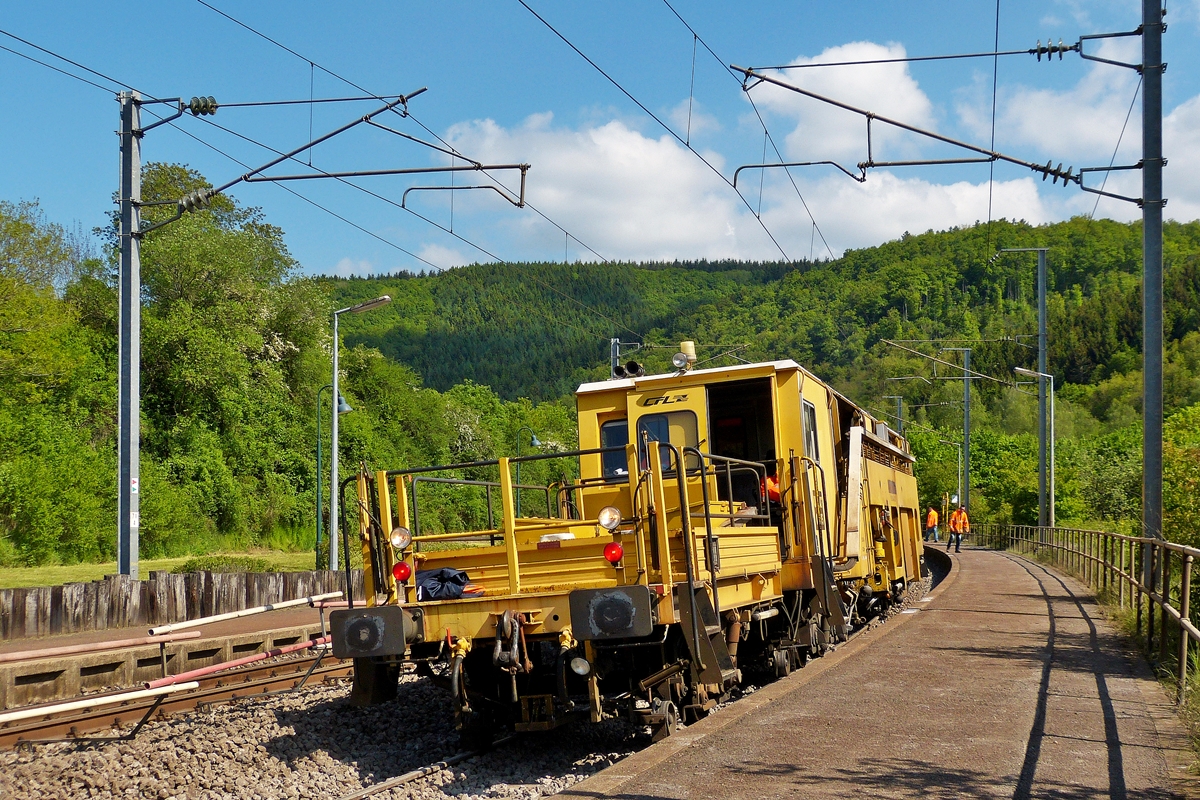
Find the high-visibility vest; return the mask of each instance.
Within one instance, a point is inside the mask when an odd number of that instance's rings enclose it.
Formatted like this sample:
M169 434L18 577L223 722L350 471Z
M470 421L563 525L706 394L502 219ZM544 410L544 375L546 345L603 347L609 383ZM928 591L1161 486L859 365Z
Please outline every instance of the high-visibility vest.
M928 514L926 522L926 528L933 528L937 526L939 521L939 516L937 512L931 509Z
M773 476L767 476L762 483L762 489L769 501L778 502L782 501L777 477Z

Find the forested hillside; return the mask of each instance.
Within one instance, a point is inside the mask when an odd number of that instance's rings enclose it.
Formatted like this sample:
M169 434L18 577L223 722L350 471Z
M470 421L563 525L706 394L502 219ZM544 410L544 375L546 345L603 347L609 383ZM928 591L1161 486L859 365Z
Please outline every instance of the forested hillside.
M1034 366L1033 254L989 257L999 247L1050 246L1050 368L1059 378L1058 510L1060 523L1130 527L1140 511L1140 231L1136 225L1081 219L1036 228L1011 222L915 235L818 263L530 264L477 265L431 275L404 274L370 279L304 278L279 231L258 212L221 197L211 207L147 235L143 250L142 555L146 557L261 544L309 548L314 536L316 396L329 379L331 310L387 292L396 302L371 314L343 316L342 390L354 411L341 417L341 469L347 475L361 462L377 468L483 459L512 453L521 427L533 429L545 449L571 449L576 442L571 392L580 381L607 376L608 338L640 343L649 370L664 369L682 338L698 341L702 361L793 357L877 412L895 408L883 396L904 394L926 499L954 489L962 415L961 382L936 380L932 363L884 344L883 339L943 341L910 345L933 355L940 346L973 346L972 367L1008 381L1014 366ZM115 539L115 265L111 230L96 238L69 233L29 203L1 203L0 219L0 566L111 558ZM1193 538L1200 521L1200 222L1166 227L1168 520L1175 538ZM972 477L974 517L1028 521L1036 511L1035 402L1015 389L984 381L973 395ZM145 201L172 199L206 184L202 176L178 166L151 165L145 171ZM479 519L479 504L448 493L433 494L426 524L435 529ZM546 462L522 477L533 482L549 480L565 467Z

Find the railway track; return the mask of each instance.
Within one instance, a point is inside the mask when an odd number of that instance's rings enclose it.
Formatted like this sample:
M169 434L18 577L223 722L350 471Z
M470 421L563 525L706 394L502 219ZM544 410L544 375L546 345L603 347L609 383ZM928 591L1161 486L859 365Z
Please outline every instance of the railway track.
M195 690L99 709L53 714L0 727L0 751L41 742L69 740L98 743L130 737L132 732L118 733L108 736L86 736L97 731L115 731L132 726L135 732L142 722L238 699L277 693L295 688L309 671L308 682L334 680L352 675L352 664L327 657L322 665L312 669L317 656L284 659L271 663L251 665L198 679L199 685ZM120 692L115 691L91 695L97 699Z

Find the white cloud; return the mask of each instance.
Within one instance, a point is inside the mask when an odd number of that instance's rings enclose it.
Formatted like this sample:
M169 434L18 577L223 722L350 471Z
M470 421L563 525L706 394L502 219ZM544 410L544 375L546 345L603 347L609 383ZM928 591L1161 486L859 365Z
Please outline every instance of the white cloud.
M550 115L538 115L509 130L488 119L459 124L450 130L448 139L462 151L489 162L529 161L532 165L526 192L530 202L607 258L642 259L709 258L778 259L779 251L733 192L698 159L669 137L651 138L617 121L574 129L554 126ZM883 171L871 173L864 185L839 174L794 175L835 255L847 248L873 245L905 233L969 224L987 217L987 183L958 182L944 185ZM763 197L763 221L791 258L808 257L812 225L787 176L775 174L768 177ZM531 259L532 253L563 252L563 234L528 211L503 224L504 253ZM993 216L1025 219L1036 224L1056 217L1041 201L1036 180L1024 178L995 184ZM493 216L496 200L483 192L459 199L461 214L472 208L481 220ZM462 263L462 258L425 249L420 252L436 263ZM572 241L570 258L592 257ZM725 166L717 154L705 154L721 170ZM818 237L814 255L825 255Z
M674 129L685 137L689 134L693 138L700 134L710 131L718 131L722 128L716 117L704 112L699 101L685 99L671 109L668 115Z
M1200 178L1193 166L1200 162L1200 94L1177 106L1164 120L1164 155L1169 162L1164 169L1164 194L1168 199L1168 205L1164 212L1166 217L1183 221L1200 219Z
M1034 160L1042 157L1076 167L1108 165L1125 125L1115 164L1135 164L1141 157L1141 98L1132 106L1137 79L1133 71L1094 63L1074 86L1063 90L1037 89L1021 86L1002 94L997 124L999 150ZM1200 175L1188 167L1200 158L1200 96L1195 96L1168 111L1163 122L1163 151L1168 163L1164 171L1164 194L1169 200L1165 216L1180 220L1200 219ZM1096 205L1096 196L1073 188L1070 195L1050 189L1047 196L1058 217L1089 212L1096 206L1098 214L1124 220L1139 218L1141 213L1133 203L1105 198ZM1127 196L1141 196L1141 173L1135 170L1110 173L1104 190ZM1094 52L1104 57L1129 62L1141 60L1137 42L1107 42ZM975 106L959 105L960 118L979 135L986 134L987 117ZM1089 173L1087 184L1098 189L1104 182L1104 173Z
M671 136L649 136L614 114L591 117L573 127L558 124L551 113L534 114L517 126L504 127L491 120L466 121L452 127L446 137L461 151L490 163L530 162L527 199L603 257L621 259L729 258L774 259L780 254L757 220L725 183ZM938 183L917 173L871 172L863 185L831 170L792 172L834 254L925 230L970 225L988 218L988 181ZM999 149L1035 161L1049 157L1077 166L1107 164L1134 90L1130 70L1089 68L1077 84L1061 91L1019 87L1003 96L998 119ZM936 129L936 109L902 63L839 69L792 71L786 79L845 102L930 129ZM761 109L789 123L787 157L801 160L837 159L851 165L866 155L863 118L764 84L753 91ZM497 214L501 201L486 192L459 194L456 207L474 229L473 239L497 241L496 252L515 258L563 257L563 233L530 211ZM1200 218L1200 177L1184 166L1200 159L1200 100L1198 96L1177 107L1164 121L1164 149L1171 162L1165 177L1169 218ZM991 216L1039 224L1091 212L1096 195L1044 183L1034 174L994 183ZM828 255L789 179L777 170L765 175L761 219L791 258ZM814 62L901 57L903 46L857 42L826 50ZM880 124L875 129L875 158L930 157L914 139L899 139ZM1140 125L1135 108L1117 162L1136 162L1140 148ZM468 263L460 251L428 245L420 253L441 267ZM1140 194L1138 172L1113 173L1106 188L1125 194ZM977 136L985 116L970 104L958 105L958 121ZM1104 200L1099 211L1123 220L1138 215L1134 205ZM725 174L732 174L720 154L705 151L705 157ZM593 257L573 240L568 243L568 259ZM1136 60L1136 54L1108 46L1105 56ZM693 132L711 123L693 105ZM676 123L686 114L686 101L671 112ZM1088 181L1097 187L1103 176L1095 174ZM746 193L757 208L757 191ZM505 178L512 192L517 180Z
M939 184L916 178L901 178L887 171L869 173L865 183L859 184L847 178L829 177L801 187L818 226L836 255L845 249L868 246L899 237L905 232L917 233L932 229L971 225L987 218L988 182ZM814 242L811 221L789 185L775 188L772 209L763 216L770 228L782 237L792 258L807 258L811 250L814 257L828 256L818 235ZM993 218L1025 219L1035 225L1052 218L1038 194L1037 182L1030 178L995 183L993 194Z
M774 74L780 80L856 107L929 129L935 129L934 107L904 63L832 68L817 68L781 71ZM755 101L773 113L788 118L795 127L786 136L787 156L797 160L841 159L856 163L867 156L866 124L862 116L764 82L752 91ZM905 48L899 44L882 45L870 42L854 42L827 49L814 58L799 57L793 63L821 63L906 57ZM889 158L913 152L908 136L892 126L874 125L872 139L876 158Z
M455 125L447 136L457 149L491 163L521 161L532 163L527 186L527 198L577 237L605 255L650 259L684 257L733 257L738 252L736 238L726 236L727 222L736 219L737 197L709 169L668 135L653 139L617 121L574 129L553 127L550 115L532 116L517 128L505 129L488 119ZM527 213L508 231L521 237L527 245L562 248L562 234L535 215ZM706 152L706 157L720 169L724 167L720 155ZM471 203L496 202L479 192Z
M1001 93L997 117L998 144L1034 146L1038 154L1066 162L1089 160L1096 163L1110 159L1138 83L1134 71L1095 63L1074 86L1064 91L1019 86ZM1140 60L1137 47L1126 42L1105 42L1094 51L1097 55L1119 61L1136 62ZM977 135L986 135L986 124L990 124L990 111L986 114L960 107L964 120L975 128ZM1135 107L1124 141L1136 141L1140 116Z
M473 262L465 257L459 250L434 244L425 244L418 251L418 256L444 270L465 265ZM423 269L426 265L421 265Z

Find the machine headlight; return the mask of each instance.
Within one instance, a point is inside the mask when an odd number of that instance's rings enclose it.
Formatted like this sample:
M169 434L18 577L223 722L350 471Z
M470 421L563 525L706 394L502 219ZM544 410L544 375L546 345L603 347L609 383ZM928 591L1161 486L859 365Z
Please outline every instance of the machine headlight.
M611 532L617 528L621 521L621 513L616 507L610 506L605 506L599 512L597 520L599 525L603 528Z
M390 543L394 550L398 551L402 551L408 547L412 541L412 535L410 530L405 527L399 526L392 529L389 538Z
M570 662L570 667L573 672L581 677L585 677L589 675L592 668L590 664L585 658L579 657L573 657Z

